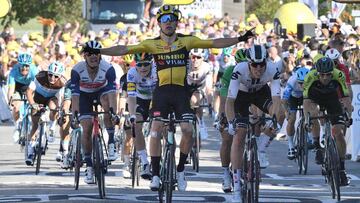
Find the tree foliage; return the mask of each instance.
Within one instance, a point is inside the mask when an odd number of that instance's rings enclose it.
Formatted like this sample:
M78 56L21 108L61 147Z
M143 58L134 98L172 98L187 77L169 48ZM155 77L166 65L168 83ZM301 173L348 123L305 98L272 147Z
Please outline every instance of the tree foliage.
M255 0L251 1L248 1L246 10L247 14L255 13L261 22L272 21L277 10L278 10L281 5L281 3L285 4L286 3L293 2L297 2L297 0Z
M6 24L10 24L14 21L18 22L20 25L25 23L29 21L29 20L38 16L54 19L59 25L66 22L72 22L76 20L79 21L82 17L82 1L80 0L20 0L12 0L12 8L8 15L3 18L1 23L2 25Z

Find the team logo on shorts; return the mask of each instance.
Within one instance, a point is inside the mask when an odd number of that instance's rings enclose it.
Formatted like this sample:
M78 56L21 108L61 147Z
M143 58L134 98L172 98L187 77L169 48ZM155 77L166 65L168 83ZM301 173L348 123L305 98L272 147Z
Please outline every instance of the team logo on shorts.
M155 111L154 113L153 111L153 116L160 116L161 114L161 112L159 111Z

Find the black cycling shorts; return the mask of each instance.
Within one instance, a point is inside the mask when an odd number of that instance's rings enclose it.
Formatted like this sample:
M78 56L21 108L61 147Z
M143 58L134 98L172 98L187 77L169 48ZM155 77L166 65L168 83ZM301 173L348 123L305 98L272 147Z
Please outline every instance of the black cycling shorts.
M170 112L172 109L175 113L176 119L191 120L193 119L193 111L190 107L190 96L188 88L182 86L172 85L166 85L164 86L156 87L153 93L151 112L152 117L161 117L167 119Z
M300 106L302 106L303 102L303 97L298 98L291 96L290 97L288 101L290 110L290 112L296 112L296 109Z
M149 111L151 100L149 99L142 99L138 97L137 96L136 101L137 105L136 112L142 115L144 121L146 121L149 116Z
M326 109L326 110L329 115L339 115L334 117L333 116L330 120L332 125L339 124L344 124L344 119L342 115L343 113L342 105L339 98L338 93L336 90L326 93L322 93L324 92L317 91L317 88L310 88L309 90L309 94L308 99L311 99L313 102Z
M248 93L250 92L239 91L235 100L234 107L235 111L235 115L238 117L248 117L250 112L249 113L249 108L251 104L253 104L259 108L262 112L268 113L268 109L269 107L272 103L272 99L270 87L266 85L256 92L254 92ZM239 125L245 127L247 122L243 122Z
M35 91L34 96L34 98L33 98L35 102L35 103L45 105L43 106L47 106L49 102L52 98L55 98L53 97L45 97Z

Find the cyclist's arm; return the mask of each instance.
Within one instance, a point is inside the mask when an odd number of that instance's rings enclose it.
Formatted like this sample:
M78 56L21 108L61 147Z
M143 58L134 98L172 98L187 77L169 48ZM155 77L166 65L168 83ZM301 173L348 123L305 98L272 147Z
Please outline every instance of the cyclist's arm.
M115 46L107 48L100 49L100 53L104 55L117 56L126 55L128 52L128 47L124 45L118 45L116 46Z
M127 100L129 113L131 115L135 115L136 113L136 98L137 94L136 87L136 83L135 78L136 70L135 68L131 68L128 72L127 77L127 86L128 96Z
M74 70L72 70L71 73L71 85L70 83L71 95L72 111L73 115L75 112L80 112L79 109L79 105L80 87L80 75Z
M26 94L26 96L30 105L33 105L35 102L33 96L33 94L36 88L35 82L33 81L32 81L27 89Z
M108 82L106 87L105 88L106 90L104 91L108 92L108 96L109 104L110 108L111 108L116 111L117 107L116 90L116 75L115 70L112 66L107 72L105 76Z
M15 91L15 79L12 73L13 71L9 74L8 83L8 91L7 98L8 96L8 101L10 101L10 99L14 93Z
M235 100L237 96L239 90L240 84L240 80L241 74L239 71L238 67L235 67L232 74L229 86L227 97L225 105L225 110L226 116L228 119L228 121L232 121L235 118L234 107Z

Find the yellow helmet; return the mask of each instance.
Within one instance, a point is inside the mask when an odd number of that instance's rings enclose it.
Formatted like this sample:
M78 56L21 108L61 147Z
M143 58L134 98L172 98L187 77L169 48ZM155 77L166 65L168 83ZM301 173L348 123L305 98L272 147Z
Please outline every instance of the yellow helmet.
M162 6L158 9L156 16L156 17L159 21L159 18L163 15L167 14L171 14L175 15L179 20L180 18L180 11L177 9L172 5L166 5L166 4Z
M221 49L213 48L210 49L211 54L216 55L220 54L221 53Z
M128 64L131 64L134 60L134 55L132 54L128 54L124 56L123 55L124 62Z

